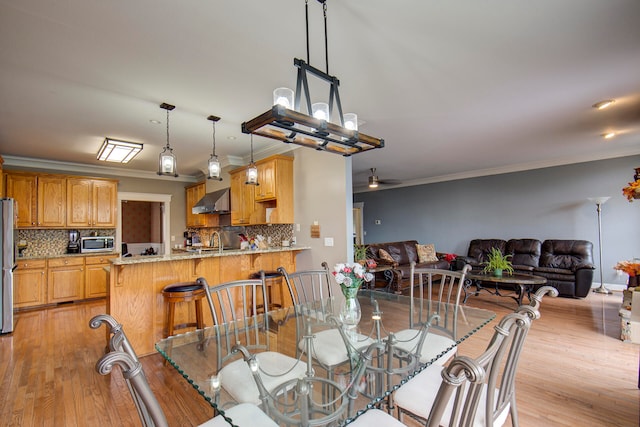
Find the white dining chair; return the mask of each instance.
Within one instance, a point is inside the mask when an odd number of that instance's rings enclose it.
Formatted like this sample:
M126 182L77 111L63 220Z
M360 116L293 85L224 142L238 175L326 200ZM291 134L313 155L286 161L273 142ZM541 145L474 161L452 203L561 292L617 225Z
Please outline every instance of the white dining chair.
M278 385L306 374L306 364L298 359L270 349L269 314L261 312L261 307L268 307L268 300L263 273L260 280L242 280L213 285L209 285L204 277L196 279L205 290L215 326L215 336L217 348L217 374L221 385L237 403L260 403L260 394L252 378L252 374L238 353L233 350L234 346L240 344L256 355L264 385L269 390L275 389Z
M109 342L109 351L98 360L95 367L96 371L102 375L108 375L112 373L114 366L118 366L127 385L136 407L143 427L167 427L168 425L166 417L148 382L136 353L128 340L121 325L110 315L102 314L92 318L89 323L91 328L98 329L102 323L108 326L111 335ZM220 427L233 425L259 427L277 427L278 425L263 412L258 406L248 403L242 403L225 410L220 414L200 425L200 427Z

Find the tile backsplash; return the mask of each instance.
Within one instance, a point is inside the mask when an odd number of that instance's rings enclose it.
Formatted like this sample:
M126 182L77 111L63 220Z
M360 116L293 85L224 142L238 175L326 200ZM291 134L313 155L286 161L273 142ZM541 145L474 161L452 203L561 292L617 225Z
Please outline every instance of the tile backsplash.
M23 240L28 244L27 249L22 253L26 257L41 257L62 255L66 253L67 244L69 240L69 230L65 229L17 229L16 242ZM84 229L80 231L80 237L90 236L93 231L98 236L115 236L116 229Z
M294 235L294 229L293 224L272 224L268 225L245 226L245 234L249 237L253 237L260 234L272 242L268 245L271 247L280 247L283 240L291 240ZM187 231L197 233L201 242L206 243L210 242L211 236L214 230L220 230L217 228L191 228Z

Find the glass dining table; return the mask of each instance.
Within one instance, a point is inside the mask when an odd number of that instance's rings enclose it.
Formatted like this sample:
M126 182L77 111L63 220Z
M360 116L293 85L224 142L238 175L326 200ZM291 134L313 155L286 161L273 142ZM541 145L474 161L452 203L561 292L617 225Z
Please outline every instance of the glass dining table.
M259 389L259 398L255 401L278 425L345 425L371 407L389 403L393 392L413 376L443 356L450 349L445 349L426 361L410 351L394 348L396 332L415 329L415 339L420 334L442 334L444 330L456 330L451 346L457 346L495 318L495 312L463 305L432 304L427 300L418 300L405 296L369 290L361 290L358 295L361 312L361 318L356 331L346 331L341 325L339 314L343 296L314 302L312 306L283 308L258 315L260 319L246 320L237 325L219 325L166 338L156 343L155 348L211 405L217 413L225 415L225 410L240 403L228 390L232 385L225 382L224 368L230 362L219 356L237 353L236 359L247 365L246 388L253 387ZM263 372L261 376L254 373L258 370L256 359L244 346L251 339L253 335L262 335L270 353L287 355L281 367L282 381L270 389L265 383L274 384L274 372ZM305 356L322 350L333 354L347 354L346 360L329 368L312 357ZM316 340L322 329L334 332L333 337L343 337L332 343ZM284 378L297 367L304 367L296 378ZM439 324L438 328L427 326L435 322ZM227 418L231 425L236 425L232 419Z

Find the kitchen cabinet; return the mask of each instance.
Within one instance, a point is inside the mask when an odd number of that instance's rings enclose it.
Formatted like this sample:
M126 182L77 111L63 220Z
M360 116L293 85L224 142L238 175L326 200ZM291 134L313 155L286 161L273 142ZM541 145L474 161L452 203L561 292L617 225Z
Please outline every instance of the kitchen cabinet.
M246 180L246 174L245 169L241 169L232 172L230 176L231 182L231 197L230 201L231 205L231 225L251 225L251 217L254 211L254 190L255 186L245 184Z
M117 257L115 255L109 256L104 255L102 256L89 256L85 257L85 269L84 292L84 298L92 298L103 297L107 295L107 291L108 285L107 280L108 276L104 267L109 266L109 259Z
M14 273L14 308L27 308L46 304L46 260L20 260L16 263L17 267Z
M65 178L60 176L18 172L7 172L6 179L6 196L16 199L18 205L17 220L17 228L65 227L65 209L66 197Z
M196 184L191 185L185 188L186 194L186 224L188 228L194 228L217 227L221 225L220 220L220 214L192 214L192 208L206 193L206 182L203 181Z
M62 257L48 260L47 289L47 303L55 303L80 300L84 298L84 284L85 280L84 271L84 257Z
M85 178L77 177L79 178L67 178L66 182L67 186L67 196L66 223L67 227L90 228L116 228L117 198L117 181Z
M255 225L273 223L290 224L294 222L293 194L293 157L277 155L255 162L258 169L258 186L246 185L245 168L237 169L231 172L231 208L232 212L231 219L232 225Z

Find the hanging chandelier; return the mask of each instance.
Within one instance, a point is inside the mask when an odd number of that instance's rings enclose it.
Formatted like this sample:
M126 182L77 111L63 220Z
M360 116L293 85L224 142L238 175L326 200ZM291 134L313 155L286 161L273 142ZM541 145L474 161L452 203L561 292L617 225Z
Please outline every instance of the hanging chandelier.
M177 168L177 160L169 143L169 112L173 110L175 106L163 102L159 107L166 110L166 145L159 156L158 175L178 177Z
M294 65L297 69L297 80L295 93L289 88L279 88L274 91L274 105L270 110L242 124L242 132L261 136L306 147L348 156L370 150L384 147L384 140L358 132L356 113L343 114L339 93L339 79L329 74L328 55L326 0L316 0L323 5L325 43L326 73L310 65L309 60L308 0L305 0L307 61L295 58ZM308 74L329 84L329 102L311 104L308 81ZM337 112L338 122L333 121L334 105ZM301 100L306 108L306 114L301 111Z
M215 123L220 120L220 117L210 115L207 119L211 121L213 126L212 149L212 153L208 161L208 174L207 178L214 180L222 181L222 178L220 176L221 170L220 163L216 154Z

